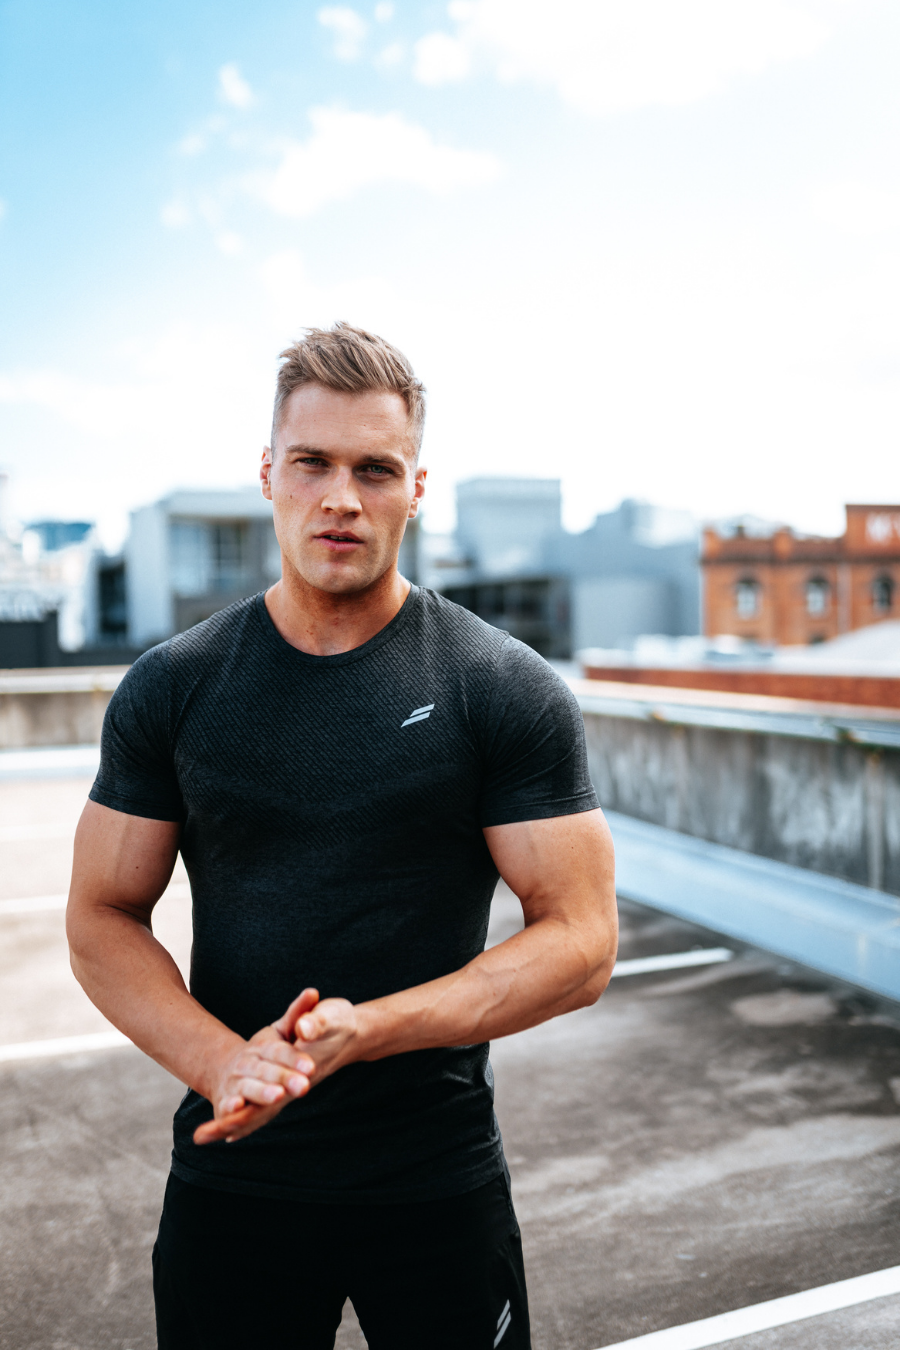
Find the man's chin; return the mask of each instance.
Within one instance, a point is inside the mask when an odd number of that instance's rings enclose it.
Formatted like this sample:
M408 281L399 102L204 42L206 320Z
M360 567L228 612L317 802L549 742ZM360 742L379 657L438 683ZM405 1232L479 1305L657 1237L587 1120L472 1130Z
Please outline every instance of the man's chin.
M340 565L332 565L327 567L320 567L304 569L297 569L304 582L312 588L333 595L351 595L366 591L378 581L383 573L370 574L368 569L364 570Z

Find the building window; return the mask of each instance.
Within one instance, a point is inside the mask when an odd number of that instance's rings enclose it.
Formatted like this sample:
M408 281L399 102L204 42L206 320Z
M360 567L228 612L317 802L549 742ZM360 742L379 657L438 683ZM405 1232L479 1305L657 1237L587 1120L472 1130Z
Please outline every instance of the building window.
M210 589L210 555L208 531L205 523L186 520L174 520L171 525L171 575L174 592L179 597L196 597L204 594Z
M806 606L808 615L812 617L820 617L826 613L828 609L830 593L830 586L828 581L821 577L814 577L807 581L806 590Z
M753 578L743 578L737 582L735 589L735 595L737 615L741 619L754 619L759 614L761 593L762 588L759 582Z
M227 590L238 588L244 584L248 569L248 531L245 522L215 524L211 526L210 533L213 584L216 589Z
M236 590L247 584L250 558L249 533L246 522L221 522L174 520L171 527L171 553L172 581L175 594L183 598L196 598L204 595Z
M873 607L876 612L883 614L888 613L893 609L895 586L893 578L887 575L882 575L875 579L872 586L872 593Z

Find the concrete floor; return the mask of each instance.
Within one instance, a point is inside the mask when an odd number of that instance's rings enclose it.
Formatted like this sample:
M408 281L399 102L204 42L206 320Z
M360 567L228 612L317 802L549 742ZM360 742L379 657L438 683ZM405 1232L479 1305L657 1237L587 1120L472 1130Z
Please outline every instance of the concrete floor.
M730 965L617 979L598 1005L494 1045L497 1103L525 1242L536 1350L596 1350L633 1336L900 1263L900 1008L759 952L743 949ZM148 1263L167 1169L171 1115L182 1088L135 1049L0 1065L0 1342L5 1350L151 1350L154 1344ZM107 1025L74 983L66 962L61 909L0 916L0 1044L96 1030ZM65 891L73 829L88 783L79 780L0 783L0 901ZM893 1350L900 1342L900 1298L889 1298L727 1343L734 1350ZM720 945L717 936L650 910L623 903L622 958ZM160 934L183 965L189 948L189 908L182 877L161 904ZM498 895L492 936L499 938L518 924L514 898ZM340 1350L362 1350L364 1343L349 1307L337 1341Z

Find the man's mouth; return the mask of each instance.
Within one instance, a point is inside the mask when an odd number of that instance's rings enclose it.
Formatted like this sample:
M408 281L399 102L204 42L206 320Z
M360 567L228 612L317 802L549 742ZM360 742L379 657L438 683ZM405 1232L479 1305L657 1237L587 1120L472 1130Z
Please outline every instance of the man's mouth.
M351 532L330 531L322 533L316 537L326 545L330 551L346 551L363 542L360 538Z

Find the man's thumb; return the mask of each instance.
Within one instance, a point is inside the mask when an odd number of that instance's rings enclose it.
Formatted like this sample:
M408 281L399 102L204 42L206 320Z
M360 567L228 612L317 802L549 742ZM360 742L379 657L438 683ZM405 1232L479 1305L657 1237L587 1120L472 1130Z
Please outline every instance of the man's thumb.
M297 1024L297 1031L299 1036L308 1041L316 1039L318 1034L318 1029L314 1018L306 1016L300 1018Z

